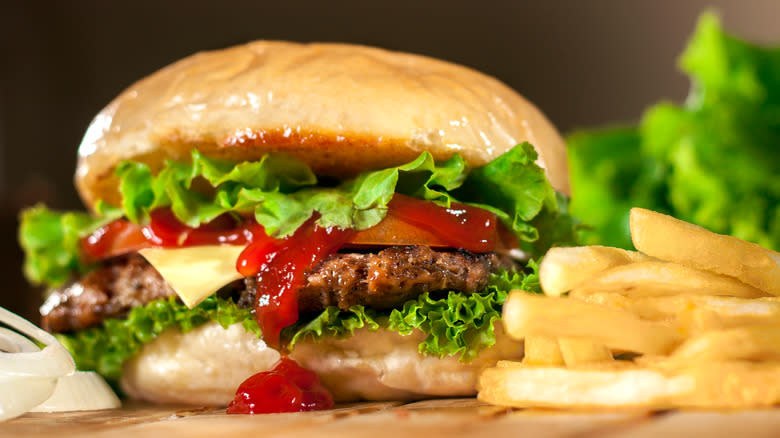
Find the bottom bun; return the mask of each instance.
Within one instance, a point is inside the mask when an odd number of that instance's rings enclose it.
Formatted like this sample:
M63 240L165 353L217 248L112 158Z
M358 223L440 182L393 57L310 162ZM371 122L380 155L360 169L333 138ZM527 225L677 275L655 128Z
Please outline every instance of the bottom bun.
M464 364L454 357L441 358L421 355L417 348L425 335L418 331L406 336L391 331L358 329L350 338L298 343L290 356L303 366L316 372L337 401L376 400L408 400L446 396L468 396L476 394L475 385L481 371L501 359L518 359L522 357L522 344L505 336L497 322L497 344L483 351L476 360ZM225 406L231 401L239 384L253 374L270 369L280 357L280 353L237 324L226 329L212 322L186 333L171 329L145 346L139 355L125 364L121 381L122 388L131 397L161 403L180 403L215 406Z

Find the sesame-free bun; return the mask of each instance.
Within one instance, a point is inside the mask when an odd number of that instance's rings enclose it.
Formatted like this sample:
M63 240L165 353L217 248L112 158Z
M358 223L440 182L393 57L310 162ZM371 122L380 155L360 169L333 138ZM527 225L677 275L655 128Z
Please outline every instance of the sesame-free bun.
M304 341L296 345L290 356L304 367L315 372L337 401L376 400L409 400L448 396L472 396L476 394L475 384L481 371L502 359L519 360L523 354L522 342L512 340L503 333L501 322L495 324L497 343L484 350L471 362L465 363L454 357L424 356L418 352L418 345L426 337L420 330L404 336L392 331L359 329L347 339L326 338L318 342ZM236 323L226 329L215 322L210 322L187 333L171 329L143 347L142 351L124 364L121 386L129 396L158 403L179 403L215 406L226 406L234 396L237 388L244 380L256 373L271 369L281 354Z
M91 208L99 198L118 205L117 182L113 172L120 160L141 160L157 170L165 159L187 160L193 147L208 156L252 161L271 151L283 151L306 161L318 174L342 177L365 170L399 165L428 150L438 161L460 152L472 166L483 165L524 140L533 144L539 153L539 165L545 167L553 187L565 193L570 192L564 142L554 127L535 106L495 78L465 67L427 57L347 44L301 44L285 42L258 41L226 49L195 54L168 66L127 88L94 118L80 146L75 182L83 201Z

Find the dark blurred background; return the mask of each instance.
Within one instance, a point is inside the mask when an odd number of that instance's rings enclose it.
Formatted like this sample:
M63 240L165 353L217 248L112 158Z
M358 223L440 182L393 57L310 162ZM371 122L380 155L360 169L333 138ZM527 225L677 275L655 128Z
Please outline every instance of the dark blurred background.
M700 13L710 7L719 12L728 31L756 41L780 41L780 0L652 0L444 1L398 0L391 2L357 1L293 1L137 0L125 2L90 1L11 1L0 4L0 263L0 305L35 320L41 292L27 286L21 274L21 253L16 244L17 213L21 208L41 201L58 208L81 208L72 181L77 146L89 121L109 100L134 81L175 60L200 50L215 49L255 39L351 42L428 55L464 64L498 77L536 103L562 131L638 119L644 107L660 99L683 100L689 83L677 70L675 62Z

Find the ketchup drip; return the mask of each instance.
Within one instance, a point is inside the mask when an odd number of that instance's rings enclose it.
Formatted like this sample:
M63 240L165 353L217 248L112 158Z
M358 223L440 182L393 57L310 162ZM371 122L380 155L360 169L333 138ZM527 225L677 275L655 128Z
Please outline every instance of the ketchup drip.
M431 202L424 201L396 193L388 205L388 214L393 215L410 224L431 232L454 248L465 249L472 252L481 253L493 251L496 245L497 237L497 219L495 214L482 209L452 202L450 208L441 207Z
M196 228L190 227L180 222L169 209L157 209L150 213L149 225L141 226L124 219L118 219L100 228L82 240L81 245L84 252L89 258L98 260L150 247L184 247L188 246L226 244L237 245L246 245L251 242L273 240L265 234L264 228L253 220L240 221L226 214Z
M315 223L319 215L314 215L292 235L281 240L253 242L240 255L237 262L237 270L245 276L257 275L257 286L255 306L255 315L263 334L263 339L270 345L278 347L280 331L298 320L298 291L303 284L303 276L306 271L317 263L343 246L354 234L354 230L344 230L334 227L321 227Z
M240 221L227 214L222 215L211 221L196 228L189 227L178 220L170 209L156 209L150 215L150 224L143 228L144 234L148 236L160 246L165 247L182 247L202 245L228 244L233 245L244 245L254 241L271 239L265 234L264 228L255 222L244 220Z
M255 374L243 382L237 390L235 397L226 410L228 414L241 414L274 413L308 411L329 409L334 406L333 397L321 383L318 376L313 372L301 367L294 361L286 357L282 357L272 370Z

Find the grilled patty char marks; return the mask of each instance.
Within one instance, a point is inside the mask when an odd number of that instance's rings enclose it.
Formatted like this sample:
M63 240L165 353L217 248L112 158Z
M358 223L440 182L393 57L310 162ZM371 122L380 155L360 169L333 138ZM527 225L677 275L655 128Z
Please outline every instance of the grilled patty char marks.
M325 259L307 273L305 284L299 292L299 311L303 313L320 312L330 305L345 310L356 304L375 309L392 309L424 292L454 290L469 293L482 290L487 287L490 273L499 267L499 258L493 253L477 255L465 252L448 252L436 251L427 246L389 247L377 253L357 253L335 254ZM240 302L253 304L257 282L255 278L246 278L247 287Z
M175 293L154 268L144 258L137 254L112 260L108 265L87 274L75 282L53 291L41 309L43 329L54 332L64 332L99 325L106 318L124 317L133 307L145 304L154 300L167 297Z
M303 313L318 312L329 306L337 306L342 309L358 304L377 309L389 309L428 291L453 290L469 293L481 290L487 286L490 274L501 266L499 258L493 253L475 255L467 252L452 252L436 251L426 246L389 247L377 253L340 253L330 256L306 273L305 283L299 293L299 310ZM113 260L107 265L86 275L77 281L54 291L42 308L42 324L45 329L55 332L66 332L98 325L106 318L122 318L133 307L175 294L151 264L137 254ZM254 305L257 281L254 276L227 286L219 295L237 297L239 306L250 307Z

